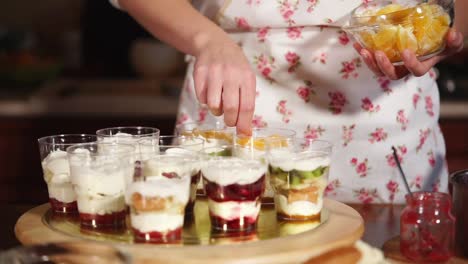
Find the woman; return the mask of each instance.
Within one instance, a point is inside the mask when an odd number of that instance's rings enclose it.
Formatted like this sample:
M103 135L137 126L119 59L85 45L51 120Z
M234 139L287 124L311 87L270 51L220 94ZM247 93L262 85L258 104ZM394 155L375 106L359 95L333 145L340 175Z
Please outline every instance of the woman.
M451 30L447 37L447 48L442 54L421 63L410 50L403 53L404 66L394 67L383 52L372 53L352 43L346 34L340 30L352 10L366 0L279 0L195 0L192 4L186 0L159 1L121 0L118 4L154 35L190 55L185 87L182 92L179 113L179 122L195 121L214 122L216 118L207 114L209 110L214 116L223 115L226 125L236 126L239 133L251 134L251 127L285 127L295 130L299 136L328 140L334 142L334 153L327 195L342 201L368 203L404 202L404 193L390 146L397 146L399 158L414 190L425 189L447 191L447 170L445 164L445 144L438 125L439 97L432 66L442 59L463 49L463 36L457 31ZM458 16L454 26L461 32L467 31L465 17ZM468 8L468 1L456 1L456 14Z

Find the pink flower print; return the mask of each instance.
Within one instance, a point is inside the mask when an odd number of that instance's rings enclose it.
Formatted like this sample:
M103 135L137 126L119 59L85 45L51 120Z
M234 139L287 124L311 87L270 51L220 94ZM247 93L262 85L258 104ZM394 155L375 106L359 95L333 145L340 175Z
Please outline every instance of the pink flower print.
M254 116L252 120L252 126L255 128L262 128L267 127L267 124L264 120L263 122L263 117L258 115L254 115Z
M404 110L402 109L400 109L397 114L396 120L401 126L401 128L403 131L406 130L407 126L409 122L408 118L407 118Z
M434 168L436 164L435 156L432 150L431 150L427 153L428 159L428 163L429 161L430 166Z
M325 132L325 128L324 130L321 126L313 127L310 125L309 124L304 132L304 138L309 139L313 139L311 140L317 139Z
M285 21L290 25L296 24L295 23L295 22L292 18L295 12L298 8L299 1L297 0L280 0L279 3L279 9L282 16Z
M414 94L412 99L414 108L416 109L417 107L418 101L419 103L420 95L416 93Z
M421 190L423 177L420 175L419 175L410 183L410 188L413 188L414 187Z
M287 32L288 39L289 38L293 40L303 37L301 36L302 32L303 26L290 26L292 27L288 27L286 32Z
M353 133L355 128L355 124L353 124L349 126L343 126L342 129L343 130L342 134L342 138L344 142L343 145L344 146L346 147L353 139Z
M285 55L285 58L289 65L288 70L289 74L290 73L294 72L301 63L300 60L300 56L296 54L298 53L288 51Z
M388 94L392 93L392 89L390 87L391 80L389 78L382 76L383 77L378 77L377 80L380 85L381 89L387 94Z
M426 112L429 116L433 117L434 116L433 105L434 107L432 99L430 96L426 96L425 99L425 106Z
M341 76L343 79L347 79L351 77L356 78L359 76L358 71L357 73L357 68L361 67L361 62L360 58L356 58L350 61L346 61L342 62L342 67L340 71L338 72L343 75Z
M361 103L362 101L361 108L364 110L370 113L375 113L379 111L380 111L380 105L374 105L371 100L367 97L366 97L361 100Z
M327 18L323 21L325 21L325 23L329 24L333 23L333 20L331 18Z
M387 190L390 192L389 200L392 201L394 201L395 195L399 190L399 184L396 182L392 180L390 180L386 185Z
M247 21L244 17L235 17L235 20L237 28L244 30L250 30L251 28L251 27Z
M309 7L308 5L307 12L309 13L313 12L315 8L319 2L319 0L307 0Z
M266 39L268 35L271 28L267 26L266 27L260 28L257 34L257 39L261 42L265 42Z
M338 38L341 45L347 45L350 41L349 37L348 36L345 31L340 30L339 32L339 36Z
M369 204L373 202L378 197L377 188L371 189L362 188L358 190L353 190L355 197L357 197L360 202L364 204Z
M205 107L201 107L203 108L199 108L198 113L198 122L204 122L206 119L206 117L208 113L208 109Z
M272 71L272 69L276 68L275 64L275 58L271 56L267 56L263 53L258 56L254 56L254 63L256 64L257 68L264 78L268 80L270 83L274 83L275 79L270 75Z
M287 101L285 100L280 100L278 104L276 109L283 117L282 116L282 121L286 123L289 123L290 119L291 114L292 116L292 111L288 109L286 105Z
M388 135L384 130L383 128L376 128L376 130L375 131L370 133L369 135L370 137L369 142L372 143L378 142L385 141Z
M314 63L318 61L323 64L326 64L327 58L327 54L323 52L322 51L319 55L314 57L312 61L313 63L314 61Z
M348 102L344 94L343 93L338 91L339 92L329 92L328 95L331 100L329 104L329 110L334 114L340 114L342 111L345 105L349 103Z
M336 189L340 187L341 187L341 182L337 179L335 179L328 183L328 184L325 190L325 195L328 196L332 195L336 196Z
M419 143L416 149L417 152L420 151L425 143L431 132L431 131L429 128L425 130L420 129L419 134Z
M358 159L354 157L350 161L351 165L355 168L356 173L361 177L366 177L368 172L370 169L370 167L368 165L368 159L366 158L362 161L360 163Z
M397 153L398 161L401 163L405 162L404 161L404 159L403 159L407 152L407 147L404 145L402 145L397 147ZM394 158L393 153L386 155L387 163L390 167L395 168L396 166L396 162Z
M176 124L179 125L184 123L188 121L189 117L188 114L184 113L182 113L178 116Z
M306 81L308 80L304 81L305 86L301 86L296 89L296 93L298 94L300 98L304 100L306 103L310 101L310 96L315 94L315 92L312 87L313 85L311 81Z

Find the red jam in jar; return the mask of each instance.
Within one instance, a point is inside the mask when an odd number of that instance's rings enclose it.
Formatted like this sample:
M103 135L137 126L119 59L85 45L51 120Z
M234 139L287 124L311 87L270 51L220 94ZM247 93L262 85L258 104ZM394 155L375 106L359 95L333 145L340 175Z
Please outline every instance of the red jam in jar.
M451 198L447 193L431 192L414 192L412 198L410 195L406 195L407 206L403 210L400 220L400 250L402 254L410 260L422 263L433 262L441 262L450 259L453 254L454 245L455 223L455 219L451 212Z

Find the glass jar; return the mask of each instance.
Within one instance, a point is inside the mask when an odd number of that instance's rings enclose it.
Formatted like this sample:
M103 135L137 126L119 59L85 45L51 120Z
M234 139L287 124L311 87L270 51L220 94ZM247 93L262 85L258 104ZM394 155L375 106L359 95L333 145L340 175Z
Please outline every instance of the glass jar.
M449 195L445 193L433 192L414 192L412 197L406 194L407 205L402 212L400 220L400 250L403 255L412 261L423 262L437 262L449 260L453 254L454 245L455 223L455 219L451 212L451 199Z

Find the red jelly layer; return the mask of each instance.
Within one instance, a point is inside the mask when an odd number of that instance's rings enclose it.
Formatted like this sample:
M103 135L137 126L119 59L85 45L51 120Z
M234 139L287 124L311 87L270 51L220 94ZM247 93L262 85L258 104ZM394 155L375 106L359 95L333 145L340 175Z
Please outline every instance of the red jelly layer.
M77 207L77 203L78 202L74 201L70 203L65 203L57 200L53 198L49 198L49 201L53 212L56 213L77 213L78 211Z
M255 201L263 194L265 187L265 174L255 182L243 185L237 184L232 184L224 186L218 184L210 181L205 178L203 179L206 181L205 185L206 195L211 199L217 202L223 202L234 201L238 202L245 201Z
M233 231L246 230L255 229L257 221L257 219L255 218L248 217L244 217L236 219L228 220L222 218L218 216L216 216L210 213L211 224L212 228L220 230L228 231Z
M159 244L168 243L172 244L173 243L177 243L181 241L182 233L182 227L181 227L174 230L170 230L170 231L164 233L155 231L149 232L142 232L137 229L133 228L134 241L138 243L152 243Z
M80 219L80 224L82 228L97 230L101 230L103 231L115 229L120 229L125 227L126 217L127 213L125 209L123 211L111 213L112 214L107 214L101 215L95 214L79 213Z

